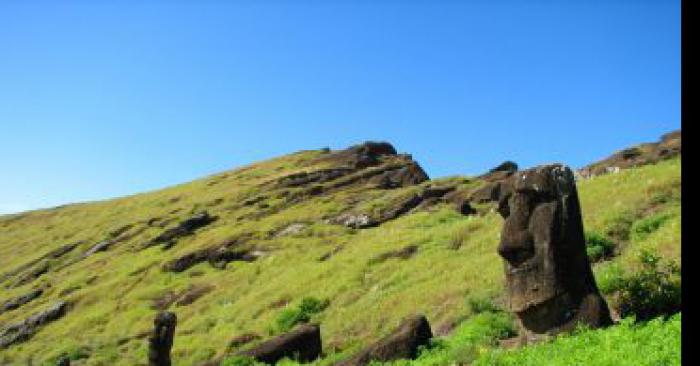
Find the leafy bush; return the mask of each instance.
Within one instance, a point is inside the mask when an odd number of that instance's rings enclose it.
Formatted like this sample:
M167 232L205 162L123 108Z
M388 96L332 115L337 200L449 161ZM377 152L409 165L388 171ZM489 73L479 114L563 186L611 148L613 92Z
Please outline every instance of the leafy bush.
M623 276L612 284L610 290L618 292L616 301L621 317L635 316L637 320L648 320L658 316L669 316L681 310L681 286L680 269L676 262L670 261L662 265L660 256L648 250L641 250L639 257L641 264L641 270L632 274Z
M622 282L624 277L624 271L619 263L610 263L606 266L601 268L601 269L596 276L596 280L599 290L604 294L608 295L613 293L618 290L622 286Z
M609 237L624 241L628 240L630 235L630 229L636 219L636 214L632 211L628 210L619 213L607 220L605 234Z
M329 303L328 299L323 301L313 297L304 297L297 307L285 309L278 316L276 320L277 330L280 332L291 330L295 325L302 323L306 323L310 321L312 315L319 313L325 309Z
M586 232L585 236L586 240L586 249L588 257L591 261L596 262L601 260L612 256L615 248L615 243L611 240L605 236L599 233L591 231L592 232Z
M467 299L468 304L470 309L473 314L478 314L486 312L490 312L495 313L502 310L494 303L492 298L487 296L474 296Z
M631 235L633 239L637 241L642 240L652 233L660 228L665 222L669 220L671 216L667 213L659 213L645 218L635 222L631 228Z

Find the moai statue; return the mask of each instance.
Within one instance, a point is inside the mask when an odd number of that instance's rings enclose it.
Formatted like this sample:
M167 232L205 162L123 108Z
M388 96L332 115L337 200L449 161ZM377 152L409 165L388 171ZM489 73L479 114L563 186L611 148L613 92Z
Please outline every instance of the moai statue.
M556 163L518 172L510 177L500 198L499 211L505 220L502 230L498 252L505 262L505 275L511 310L518 316L520 331L520 344L527 344L545 336L571 330L579 323L594 327L602 327L612 323L608 307L597 287L586 252L584 232L574 175L568 167Z
M149 353L148 351L149 366L171 366L170 352L173 344L173 340L177 319L176 315L171 312L159 312L154 319L154 328L152 333L149 338Z

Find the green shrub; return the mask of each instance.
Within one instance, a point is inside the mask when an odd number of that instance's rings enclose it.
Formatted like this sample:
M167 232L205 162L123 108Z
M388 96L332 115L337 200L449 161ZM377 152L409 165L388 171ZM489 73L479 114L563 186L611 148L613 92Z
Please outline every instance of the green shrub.
M607 295L613 293L618 290L622 286L622 282L624 279L624 271L619 263L608 263L610 264L602 268L598 273L596 277L596 281L599 289L602 293Z
M298 306L283 310L278 316L276 320L277 331L282 332L290 330L296 325L302 323L306 323L310 321L312 315L319 313L325 309L329 303L327 299L323 301L313 297L306 297L301 300Z
M615 247L615 243L611 240L605 236L599 233L591 231L592 232L586 232L585 236L586 240L586 248L587 254L589 258L592 262L596 262L610 257L613 255Z
M638 366L681 365L681 314L677 314L666 320L660 318L644 323L635 323L633 318L623 319L618 325L602 329L581 330L574 334L560 336L551 341L531 346L508 350L496 347L484 353L471 364L475 366L516 366L538 366L542 365L555 366L582 365L633 365Z
M671 216L667 213L659 213L645 218L635 222L631 228L631 234L632 238L636 241L642 240L652 233L660 228L665 222L669 220Z
M474 296L467 299L468 306L473 314L478 314L486 312L490 312L495 313L502 310L494 303L492 298L487 296Z
M624 241L628 240L630 235L630 230L636 218L635 212L629 211L624 211L617 214L607 221L606 224L605 234L609 237Z
M660 316L668 316L681 311L681 288L680 267L672 260L662 265L660 256L648 250L641 250L639 258L642 267L640 271L622 277L612 289L618 292L616 301L621 317L635 316L637 320L648 320Z
M245 356L233 356L223 359L219 366L265 366L266 364L259 362L253 358Z

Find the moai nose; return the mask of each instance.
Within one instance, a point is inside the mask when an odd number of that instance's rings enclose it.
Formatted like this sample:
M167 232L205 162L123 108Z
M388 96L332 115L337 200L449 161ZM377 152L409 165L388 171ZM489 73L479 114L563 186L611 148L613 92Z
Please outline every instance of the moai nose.
M512 233L504 233L498 248L497 250L500 256L507 260L512 265L516 267L534 255L534 243L532 235L528 232L523 230Z

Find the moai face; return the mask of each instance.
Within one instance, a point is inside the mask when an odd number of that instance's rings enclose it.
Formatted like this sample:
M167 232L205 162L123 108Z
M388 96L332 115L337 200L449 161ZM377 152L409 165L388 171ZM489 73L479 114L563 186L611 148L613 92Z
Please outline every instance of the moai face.
M515 173L507 184L508 192L502 196L498 210L505 219L498 252L505 262L505 272L511 310L518 314L525 327L541 334L574 318L583 297L590 293L598 294L586 253L581 215L573 173L569 168L561 165L548 165Z

